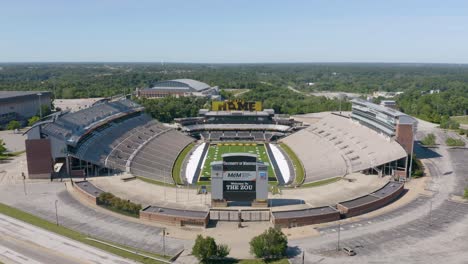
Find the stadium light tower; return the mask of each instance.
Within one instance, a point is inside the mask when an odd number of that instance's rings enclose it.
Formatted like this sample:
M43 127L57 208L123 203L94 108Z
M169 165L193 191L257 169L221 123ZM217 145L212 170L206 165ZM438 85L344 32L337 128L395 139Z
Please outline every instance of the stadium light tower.
M41 97L42 93L38 92L40 93L37 93L39 100L39 107L40 115L40 119L42 119L42 110L41 101Z

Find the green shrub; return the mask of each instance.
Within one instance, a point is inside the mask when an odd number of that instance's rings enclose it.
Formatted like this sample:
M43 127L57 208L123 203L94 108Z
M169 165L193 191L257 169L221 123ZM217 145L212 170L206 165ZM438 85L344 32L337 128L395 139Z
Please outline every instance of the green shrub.
M449 146L465 146L465 142L461 139L459 139L448 137L446 140L446 145Z
M97 200L98 205L101 205L105 207L109 207L109 208L118 212L124 212L125 214L129 214L135 216L139 216L139 212L142 208L141 204L136 204L134 203L129 200L125 200L115 196L111 193L105 192L100 194Z
M287 237L282 233L280 229L276 228L270 228L263 233L253 238L250 242L250 252L258 258L269 259L273 259L280 258L286 255L287 245L288 244Z
M463 195L464 199L468 199L468 187L466 189L465 187L464 193L464 197Z
M5 144L3 140L4 139L0 139L0 155L3 155L6 150Z
M19 128L21 128L21 124L17 121L15 120L13 120L9 122L7 126L7 130L21 129Z
M422 144L426 146L432 146L436 144L436 138L434 134L433 133L429 133L431 134L426 135L421 141Z
M229 255L230 250L228 246L223 244L217 245L213 237L207 236L205 239L202 235L198 235L195 241L195 243L192 249L192 254L199 260L203 263L207 263L213 260L224 258Z
M446 129L458 129L460 128L460 124L456 121L446 116L442 116L440 122L440 127Z
M33 125L41 119L37 116L34 116L29 119L28 120L28 126L32 126Z

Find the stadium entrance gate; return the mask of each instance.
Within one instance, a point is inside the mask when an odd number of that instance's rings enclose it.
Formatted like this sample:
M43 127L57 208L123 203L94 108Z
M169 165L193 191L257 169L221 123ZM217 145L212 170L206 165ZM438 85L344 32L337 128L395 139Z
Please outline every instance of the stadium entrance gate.
M238 210L232 209L210 209L210 220L222 221L226 221L239 222L240 220L244 222L250 222L257 221L255 222L266 221L270 221L271 217L271 213L269 209L242 209Z

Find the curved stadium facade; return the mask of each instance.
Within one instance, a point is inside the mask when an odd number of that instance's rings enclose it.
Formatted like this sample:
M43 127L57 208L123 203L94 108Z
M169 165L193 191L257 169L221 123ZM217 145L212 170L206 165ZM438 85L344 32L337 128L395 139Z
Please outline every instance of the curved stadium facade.
M353 100L353 112L349 117L333 114L329 114L315 123L307 125L290 118L278 117L272 110L266 109L262 111L218 111L200 110L199 117L176 119L181 131L171 126L164 125L143 112L144 108L128 99L100 102L86 109L71 113L57 113L48 120L37 124L28 131L27 149L28 155L28 167L31 177L44 178L66 174L83 177L83 176L106 175L123 172L163 182L173 182L173 171L174 165L181 151L193 141L197 147L203 142L250 141L268 144L284 143L297 155L305 171L305 183L333 177L341 177L354 172L374 173L401 176L407 176L408 158L412 150L413 135L416 125L412 118L400 112L363 101ZM295 168L285 151L278 147L288 161L288 170L294 172ZM56 163L62 164L66 171L53 171ZM278 167L274 157L270 157L274 167ZM291 179L285 183L294 182L294 174ZM186 160L181 169L185 170ZM280 167L275 172L280 175ZM42 162L35 162L39 157Z
M279 117L272 110L252 111L219 111L201 110L198 117L178 119L178 128L160 123L143 112L144 108L128 99L119 99L112 101L101 101L88 108L75 112L61 112L50 116L48 120L35 124L27 133L26 148L29 174L29 178L46 178L70 175L74 177L86 177L110 175L125 173L164 183L180 183L181 178L186 184L198 184L190 179L207 178L202 173L203 164L207 159L209 146L224 146L224 150L232 148L241 149L246 146L260 157L271 162L271 171L278 184L294 186L348 175L357 172L367 174L390 175L394 178L406 179L408 172L408 157L416 124L412 118L393 110L389 111L376 105L361 101L353 101L353 110L350 116L327 113L315 123L305 124L291 118ZM277 226L290 227L332 221L365 213L379 208L397 199L403 191L404 183L391 181L381 188L363 196L335 203L331 206L313 207L305 204L300 208L281 209L264 212L262 219L267 219ZM210 220L230 219L231 212L213 208L203 211L190 211L175 209L150 206L141 211L140 218L152 221L183 225L193 224L206 226ZM105 192L97 188L90 182L76 182L76 188L89 200L95 202L99 193ZM301 181L296 179L299 165L305 172ZM190 146L194 146L182 160L181 153ZM178 181L173 178L175 170L182 176ZM385 119L385 129L379 129ZM298 156L294 162L290 155ZM193 165L188 165L194 156ZM181 166L175 166L180 161Z

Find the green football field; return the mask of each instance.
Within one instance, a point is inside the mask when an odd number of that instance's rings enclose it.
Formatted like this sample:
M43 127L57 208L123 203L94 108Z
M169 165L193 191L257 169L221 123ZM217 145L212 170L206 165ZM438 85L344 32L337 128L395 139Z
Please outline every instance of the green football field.
M254 143L246 143L234 142L232 143L225 143L211 144L208 150L205 162L200 175L199 181L209 181L210 179L211 168L210 167L211 162L216 161L220 161L223 154L230 153L248 153L257 155L259 161L266 162L269 164L268 169L269 181L276 181L276 177L269 158L264 144Z

